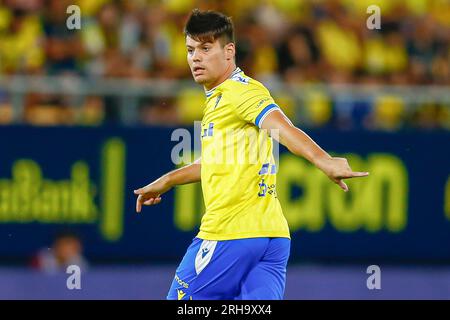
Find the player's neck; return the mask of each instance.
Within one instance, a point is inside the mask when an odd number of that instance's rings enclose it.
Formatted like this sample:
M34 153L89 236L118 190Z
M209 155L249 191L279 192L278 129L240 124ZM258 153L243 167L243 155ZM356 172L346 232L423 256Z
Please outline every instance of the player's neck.
M231 75L236 69L237 67L235 63L233 63L229 65L229 66L222 76L215 81L214 83L210 84L204 86L205 91L209 91L214 88L218 86L228 79Z

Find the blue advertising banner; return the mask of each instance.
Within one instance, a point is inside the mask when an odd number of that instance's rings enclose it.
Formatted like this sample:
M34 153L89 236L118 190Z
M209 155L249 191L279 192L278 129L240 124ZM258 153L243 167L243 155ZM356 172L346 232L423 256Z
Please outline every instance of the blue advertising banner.
M25 259L41 248L49 246L56 232L69 229L79 234L83 240L85 255L90 259L119 261L167 261L181 258L192 238L196 235L203 210L200 183L180 186L164 195L160 205L145 208L141 214L135 214L135 190L177 166L171 161L171 153L179 141L171 141L173 129L161 127L143 128L56 128L0 127L0 262L16 258ZM308 131L315 141L335 156L347 156L353 169L369 171L371 176L361 179L348 180L350 192L346 193L305 160L294 156L281 147L277 184L277 193L292 232L291 260L325 259L336 260L377 259L381 260L450 261L450 132L393 133L323 131Z

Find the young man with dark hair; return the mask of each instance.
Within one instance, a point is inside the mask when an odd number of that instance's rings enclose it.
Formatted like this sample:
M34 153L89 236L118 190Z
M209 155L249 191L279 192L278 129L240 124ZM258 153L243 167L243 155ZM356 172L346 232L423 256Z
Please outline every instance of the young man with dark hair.
M304 157L321 170L344 190L349 190L343 179L366 176L368 172L353 172L345 158L333 158L316 144L309 136L294 126L274 101L269 92L261 83L247 76L236 65L233 25L230 18L218 12L194 10L188 20L185 29L188 63L195 81L204 86L206 98L202 127L202 156L193 163L168 173L146 186L134 191L137 196L136 209L139 213L143 205L153 205L161 202L161 195L174 186L201 181L206 210L201 221L200 231L193 241L176 271L173 282L168 294L167 299L282 299L285 287L286 267L290 251L290 237L289 228L276 195L276 166L272 152L272 137L266 130L276 131L278 141L284 145L295 155ZM255 161L233 162L210 161L220 154L227 154L230 150L235 154L240 152L235 143L222 143L221 139L226 134L231 136L231 141L245 141L244 146L251 147L248 136L257 136L258 145L263 146ZM243 137L240 132L247 132Z

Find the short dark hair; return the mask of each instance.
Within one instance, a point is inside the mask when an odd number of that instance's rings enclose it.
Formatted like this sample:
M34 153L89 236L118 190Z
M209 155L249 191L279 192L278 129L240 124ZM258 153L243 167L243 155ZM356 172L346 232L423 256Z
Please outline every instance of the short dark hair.
M197 41L204 42L212 42L218 39L221 41L222 45L232 42L233 43L235 42L234 33L234 27L231 18L219 12L210 10L206 11L201 11L197 9L194 9L188 19L184 30L184 34Z
M81 240L78 234L75 232L71 230L67 229L62 229L64 230L59 230L54 236L54 241L55 243L63 239L72 239L76 240L81 241Z

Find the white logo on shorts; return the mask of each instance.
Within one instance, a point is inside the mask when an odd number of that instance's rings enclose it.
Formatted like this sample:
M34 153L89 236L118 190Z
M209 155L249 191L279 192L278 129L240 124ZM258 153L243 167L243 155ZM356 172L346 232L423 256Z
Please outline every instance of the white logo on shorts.
M197 253L195 260L195 267L197 275L207 266L211 259L214 251L217 244L217 241L205 240L203 240L201 245Z

